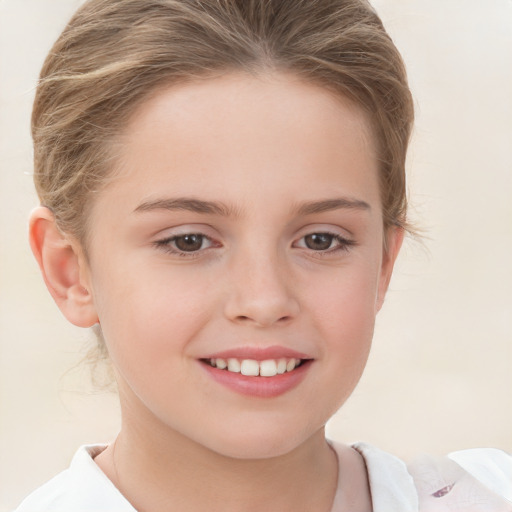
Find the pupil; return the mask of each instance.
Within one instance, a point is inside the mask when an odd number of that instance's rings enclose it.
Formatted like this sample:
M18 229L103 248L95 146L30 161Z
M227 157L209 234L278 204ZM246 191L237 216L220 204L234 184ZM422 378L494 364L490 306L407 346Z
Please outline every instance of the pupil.
M198 235L193 234L191 235L186 235L178 237L175 240L176 247L180 250L189 252L198 250L201 248L203 241L203 235Z
M314 233L316 234L307 235L305 238L306 245L309 249L318 250L326 250L330 248L333 239L333 235L328 234L324 233Z

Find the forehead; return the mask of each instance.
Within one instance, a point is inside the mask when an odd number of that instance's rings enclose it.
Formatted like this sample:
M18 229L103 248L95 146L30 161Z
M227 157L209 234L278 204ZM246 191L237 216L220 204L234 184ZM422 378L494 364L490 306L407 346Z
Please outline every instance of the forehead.
M159 89L135 111L120 138L118 146L118 177L110 186L131 188L141 195L154 196L158 187L171 187L173 194L193 195L193 189L200 186L209 198L217 200L216 196L229 194L241 198L272 182L277 186L287 181L290 194L307 195L304 183L311 183L319 195L332 196L334 192L365 195L364 200L378 202L377 158L369 124L363 111L347 99L315 85L304 82L292 75L273 74L259 76L235 74Z
M218 138L232 128L236 128L240 138L247 136L255 136L257 128L262 125L282 127L294 127L302 129L302 135L307 138L309 134L322 132L328 143L334 126L338 132L340 141L349 131L362 137L360 141L371 151L373 145L370 123L365 112L348 98L313 83L308 83L292 74L274 72L254 75L239 72L156 89L133 113L123 133L125 140L133 144L138 137L141 144L149 141L140 139L143 131L148 132L157 128L171 128L172 122L182 135L216 134ZM268 130L269 137L276 136L275 131Z

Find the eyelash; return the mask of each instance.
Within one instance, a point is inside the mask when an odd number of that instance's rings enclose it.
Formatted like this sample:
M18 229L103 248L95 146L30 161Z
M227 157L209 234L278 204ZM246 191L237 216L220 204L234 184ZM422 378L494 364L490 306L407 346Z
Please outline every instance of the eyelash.
M331 237L330 246L333 242L337 242L338 245L324 250L316 250L305 247L304 248L309 250L313 252L316 257L322 257L337 253L342 251L347 252L351 249L350 248L356 245L356 241L348 239L336 233L325 231L316 231L303 236L298 240L304 240L308 237L316 235L321 235Z
M206 235L199 233L183 233L185 234L175 235L154 242L154 245L165 252L182 257L189 258L198 257L200 253L212 247L220 247L220 244L216 244L215 241ZM348 252L350 248L356 245L355 241L346 238L338 234L325 231L311 232L301 237L299 241L315 235L322 235L332 237L330 241L330 246L333 242L337 242L337 246L328 248L324 250L315 250L308 247L299 247L311 251L317 257L322 257L343 251ZM178 248L174 245L177 240L187 237L195 237L201 237L201 246L205 240L210 243L209 247L203 248L202 247L197 250L189 251L185 251Z
M216 245L214 241L209 237L201 233L183 233L185 234L174 235L170 237L165 238L161 240L157 240L154 244L157 248L161 249L165 252L176 255L182 257L197 257L199 253L211 247L220 246L220 244ZM193 251L187 251L181 250L173 245L177 241L175 240L183 239L187 237L193 237L193 236L201 238L201 246L205 240L210 242L210 246L205 249L201 248L197 250Z

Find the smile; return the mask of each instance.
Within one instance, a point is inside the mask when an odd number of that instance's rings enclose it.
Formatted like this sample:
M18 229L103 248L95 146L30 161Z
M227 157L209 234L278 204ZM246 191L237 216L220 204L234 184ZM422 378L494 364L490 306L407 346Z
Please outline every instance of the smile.
M223 387L227 388L238 394L260 398L273 398L284 394L299 386L311 369L315 360L307 355L296 351L279 347L269 347L263 349L247 348L223 351L198 360L208 376Z
M275 377L277 375L281 375L294 370L302 364L305 360L294 358L288 358L270 359L259 361L253 359L221 358L211 358L208 362L212 367L234 373L239 373L245 376Z

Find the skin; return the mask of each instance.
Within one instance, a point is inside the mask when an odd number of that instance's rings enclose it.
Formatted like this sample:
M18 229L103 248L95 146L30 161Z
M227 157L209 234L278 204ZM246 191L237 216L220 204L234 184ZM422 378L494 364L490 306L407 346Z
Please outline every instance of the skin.
M85 327L100 322L116 372L122 408L122 430L117 440L94 460L138 510L205 510L330 511L337 483L338 463L324 436L324 424L352 393L365 366L372 339L375 317L383 301L403 234L396 228L384 233L378 182L378 167L371 132L364 114L347 100L285 74L254 76L234 74L158 91L136 111L119 141L117 177L96 196L89 221L90 232L87 259L78 243L57 231L50 211L39 207L31 217L31 243L49 288L68 320ZM211 380L200 359L221 350L276 345L305 353L313 361L300 384L278 397L266 398L242 395ZM348 446L340 463L346 511L372 510L363 460ZM214 203L216 207L207 212L193 211L187 206L176 209L176 198ZM202 234L197 251L179 251L180 235ZM311 245L311 234L327 233L327 246Z

